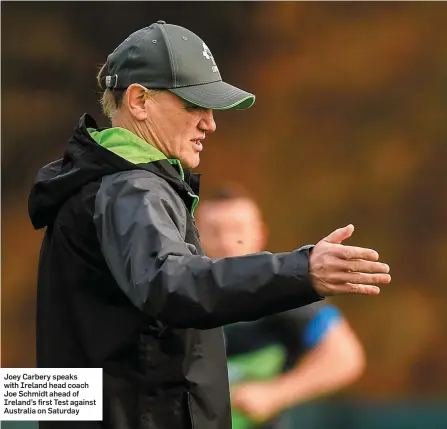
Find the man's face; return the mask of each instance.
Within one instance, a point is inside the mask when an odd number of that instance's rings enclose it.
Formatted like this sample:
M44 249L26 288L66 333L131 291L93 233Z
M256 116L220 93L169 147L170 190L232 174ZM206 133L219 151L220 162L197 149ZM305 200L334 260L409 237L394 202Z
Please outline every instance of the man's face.
M145 104L148 113L148 117L144 122L145 131L144 134L148 135L148 139L168 157L179 159L184 167L189 168L193 168L197 167L200 161L200 153L203 149L203 142L207 133L215 132L216 127L212 110L198 107L189 104L172 93L168 91L161 91L154 96L146 100Z
M214 258L237 256L258 252L264 250L266 235L264 225L258 208L249 198L240 198L217 202L205 202L198 208L197 215L197 224L200 233L202 245L207 256Z

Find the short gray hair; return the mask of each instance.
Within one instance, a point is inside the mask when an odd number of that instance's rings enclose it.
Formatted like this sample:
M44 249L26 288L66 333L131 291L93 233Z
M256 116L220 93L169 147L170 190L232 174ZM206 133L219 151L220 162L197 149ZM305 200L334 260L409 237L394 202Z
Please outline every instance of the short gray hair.
M103 113L111 120L115 114L121 107L123 103L124 99L124 94L126 93L126 89L121 89L107 88L106 83L106 78L108 74L108 67L106 62L101 67L97 75L97 83L99 87L103 92L100 101ZM160 91L158 90L153 90L147 89L147 96L150 96Z

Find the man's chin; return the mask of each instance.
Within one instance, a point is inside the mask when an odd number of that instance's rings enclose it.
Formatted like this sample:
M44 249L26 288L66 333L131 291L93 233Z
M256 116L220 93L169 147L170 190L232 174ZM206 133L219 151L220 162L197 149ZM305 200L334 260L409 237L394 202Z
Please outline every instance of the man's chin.
M196 168L199 164L200 162L200 158L198 154L196 157L182 160L181 161L183 167L188 169L192 169Z

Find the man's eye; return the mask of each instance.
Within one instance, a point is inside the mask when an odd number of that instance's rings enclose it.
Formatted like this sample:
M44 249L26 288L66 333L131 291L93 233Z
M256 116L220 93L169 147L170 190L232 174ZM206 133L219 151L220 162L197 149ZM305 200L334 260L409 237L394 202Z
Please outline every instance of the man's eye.
M195 105L189 102L185 102L185 109L189 112L190 112L203 109L202 107Z

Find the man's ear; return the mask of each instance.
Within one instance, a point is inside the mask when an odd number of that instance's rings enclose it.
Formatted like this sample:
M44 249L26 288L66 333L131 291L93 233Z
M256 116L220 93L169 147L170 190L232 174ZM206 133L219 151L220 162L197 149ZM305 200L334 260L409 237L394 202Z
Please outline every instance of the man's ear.
M147 120L148 114L145 101L146 99L146 94L147 90L142 86L138 84L132 84L127 88L125 96L125 102L130 114L138 121L142 121Z

